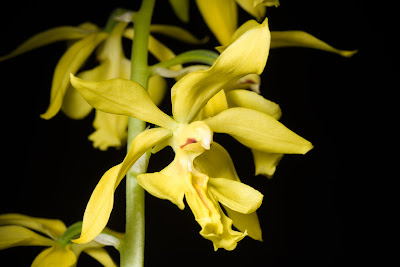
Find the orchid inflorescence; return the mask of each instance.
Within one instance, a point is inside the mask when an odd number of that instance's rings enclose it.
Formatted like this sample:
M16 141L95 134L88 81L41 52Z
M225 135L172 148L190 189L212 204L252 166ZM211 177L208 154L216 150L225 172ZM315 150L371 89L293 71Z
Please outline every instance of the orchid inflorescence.
M206 23L220 44L215 51L195 50L176 55L172 50L148 33L160 33L187 43L204 44L208 38L199 39L186 30L176 26L166 25L147 25L147 32L141 29L142 9L137 12L119 9L113 13L104 29L90 23L73 26L57 27L35 35L0 60L3 61L57 41L69 41L69 46L58 62L54 72L48 109L40 116L44 119L51 119L60 111L72 119L82 119L95 109L94 132L89 137L94 147L101 150L128 145L128 151L122 163L110 168L100 179L89 200L82 221L67 228L60 220L38 218L17 214L0 215L0 249L18 246L43 246L48 247L36 257L32 266L74 266L81 252L87 253L105 266L115 266L114 262L103 247L112 246L121 251L125 249L127 235L116 232L106 227L113 208L115 191L126 175L131 175L139 185L155 197L168 200L183 210L185 199L201 229L200 235L211 241L215 249L234 250L240 240L246 236L262 241L262 233L256 210L262 205L263 196L259 191L242 182L235 169L234 163L226 149L214 140L214 133L228 134L253 152L256 174L271 178L284 154L305 154L314 147L311 143L289 129L280 122L281 110L278 104L264 98L260 93L261 75L266 65L270 49L296 46L322 50L349 57L357 51L339 50L303 31L270 31L265 12L267 7L279 7L279 0L226 0L222 1L196 0L196 4ZM123 38L147 44L140 53L151 53L159 62L151 66L142 66L143 74L135 73L137 67L136 58L129 59L124 55L122 42ZM156 153L168 146L174 151L174 159L159 172L145 173L151 153ZM189 1L169 1L177 16L185 22L189 19L188 7ZM237 13L238 5L255 18L237 26ZM165 96L171 96L172 116L168 115L158 107ZM88 58L94 52L99 64L92 69L80 71ZM132 134L131 117L148 124ZM167 88L166 78L174 78L175 82L171 89ZM140 81L135 78L141 74Z

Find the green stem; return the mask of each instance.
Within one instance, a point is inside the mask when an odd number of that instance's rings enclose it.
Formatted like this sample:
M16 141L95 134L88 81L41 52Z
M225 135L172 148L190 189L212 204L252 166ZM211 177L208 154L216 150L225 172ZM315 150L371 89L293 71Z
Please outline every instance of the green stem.
M143 164L141 169L136 168L134 173L129 171L126 177L126 235L120 250L121 267L134 266L143 266L144 262L145 221L144 212L144 199L145 195L144 190L138 183L136 177L140 173L145 173L147 169L147 164ZM131 80L137 82L147 89L149 75L148 58L148 39L152 13L154 8L155 0L143 0L140 10L135 15L133 19L135 32L135 35L132 47L131 64ZM128 131L128 151L133 138L145 129L145 122L139 120L134 118L129 118ZM148 163L149 153L145 153L146 160Z

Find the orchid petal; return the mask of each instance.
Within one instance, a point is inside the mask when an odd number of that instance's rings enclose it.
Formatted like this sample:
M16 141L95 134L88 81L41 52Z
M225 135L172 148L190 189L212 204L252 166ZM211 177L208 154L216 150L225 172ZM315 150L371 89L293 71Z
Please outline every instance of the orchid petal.
M242 107L257 110L261 112L265 113L278 120L281 116L281 110L278 104L275 103L266 99L262 96L254 92L246 90L232 90L227 93L226 96L230 108L235 107Z
M187 23L189 22L189 0L169 0L169 2L174 12L179 19L184 22Z
M225 45L217 46L216 49L218 52L222 53L226 48L240 37L249 30L259 26L259 23L255 20L249 20L244 23L238 28L235 31L232 35L229 42L228 41Z
M150 32L152 33L156 33L164 35L190 44L203 44L207 42L209 38L208 37L202 38L204 39L199 39L194 36L188 31L182 28L177 26L170 25L152 24L154 25L150 25Z
M356 53L357 53L357 50L350 51L346 50L340 50L333 47L310 34L303 31L271 31L271 49L275 48L288 47L302 47L316 49L334 53L338 54L344 57L350 57Z
M154 103L158 106L162 101L163 100L167 90L167 83L165 79L159 75L155 75L151 77L150 78L148 84L148 92L150 96Z
M59 26L61 27L56 27L45 31L35 35L31 37L23 43L10 53L7 55L0 57L0 61L3 61L30 51L49 44L60 41L80 39L85 37L93 32L93 30L88 30L80 27L66 26Z
M260 206L262 202L263 196L260 192L256 190L251 187L240 182L228 179L222 178L209 178L209 187L212 193L217 199L221 203L231 209L241 213L248 214L253 212L257 210Z
M293 132L287 128L281 123L270 116L264 113L258 111L245 108L230 108L215 116L204 120L214 132L226 133L231 135L241 143L251 148L257 149L261 151L273 153L298 154L304 154L313 148L311 143Z
M45 234L54 239L56 239L63 235L67 228L63 222L59 220L55 219L48 219L32 217L21 214L15 214L12 213L8 214L4 214L0 215L0 225L16 225L25 227Z
M87 103L87 102L77 90L70 84L69 85L64 96L61 110L70 118L75 119L81 119L85 117L92 111L93 107ZM109 68L109 62L107 61L93 69L82 72L77 75L80 79L91 81L99 81L103 80Z
M75 74L96 47L101 42L106 38L107 34L105 33L100 33L98 34L91 34L83 39L73 44L61 58L56 66L53 78L50 97L50 104L46 112L40 116L45 119L53 118L61 108L64 96L69 84L69 77L70 73Z
M254 149L252 149L253 157L254 157L255 169L255 175L263 175L269 178L271 178L275 172L277 166L279 162L283 156L283 154L279 153L270 153L261 151Z
M69 267L75 266L75 265L77 261L76 255L67 247L64 248L60 246L56 245L42 251L35 259L32 264L32 267L50 266Z
M177 123L157 107L153 102L147 91L139 84L129 80L119 79L115 79L99 82L93 82L85 81L75 77L71 73L71 83L93 107L104 112L138 118L138 119L152 123L168 129L176 129Z
M195 158L194 162L196 166L204 173L211 177L221 177L235 181L240 181L236 171L232 160L228 152L218 143L214 142L209 150L206 151L199 156Z
M105 151L110 147L114 147L119 148L126 143L127 132L128 122L129 118L127 116L119 115L112 114L103 112L99 110L96 110L95 118L93 122L93 126L96 130L87 138L93 142L93 147Z
M174 204L178 206L182 211L185 206L183 201L186 185L187 185L185 181L190 180L190 174L187 170L182 168L182 163L179 161L186 160L185 158L176 157L173 162L166 167L161 172L153 173L139 174L137 178L138 183L148 192L154 196L161 199L165 199L170 201Z
M234 0L196 0L197 5L201 13L204 20L219 42L224 45L229 42L230 38L234 32L237 27L237 8L236 4Z
M43 236L21 226L9 225L11 226L0 226L0 250L12 247L19 246L53 246L55 241Z
M253 0L255 6L258 5L263 5L269 7L276 6L274 7L279 7L280 3L279 4L279 0Z
M84 250L85 254L86 253L103 265L103 266L108 267L117 267L113 260L107 251L103 248L89 248Z
M269 50L270 36L266 19L262 24L248 31L226 49L218 58L210 69L205 71L197 71L186 75L176 83L171 90L171 96L174 118L180 122L189 122L193 120L204 105L217 93L224 88L237 83L237 80L248 74L253 73L261 74L265 66Z
M221 209L215 197L211 193L210 198L211 202L219 209L214 214L219 216L214 219L218 219L218 223L211 221L212 217L207 218L207 217L200 219L196 219L202 227L200 234L205 238L212 241L215 252L219 248L223 248L230 251L236 248L238 242L244 238L247 234L247 232L239 232L232 229L232 220L225 215Z
M199 120L206 118L214 116L219 113L227 109L228 108L228 104L225 92L226 91L222 90L217 93L217 94L213 96L201 110L196 118L201 119Z
M233 220L233 224L236 228L242 232L247 232L248 236L249 236L254 239L260 241L262 241L262 231L261 229L259 220L256 212L254 212L247 214L240 213L233 210L224 205L223 206L226 211L229 218Z
M161 128L155 128L153 129L144 131L135 137L132 142L129 150L123 162L113 167L106 172L101 179L94 190L88 203L84 214L81 235L78 239L72 241L79 244L89 242L92 240L103 230L107 223L113 207L114 193L117 187L125 175L136 161L149 149L159 142L173 134L169 131Z
M248 13L257 19L257 21L258 21L262 20L265 16L266 11L266 7L262 5L254 5L254 0L236 0L237 3Z

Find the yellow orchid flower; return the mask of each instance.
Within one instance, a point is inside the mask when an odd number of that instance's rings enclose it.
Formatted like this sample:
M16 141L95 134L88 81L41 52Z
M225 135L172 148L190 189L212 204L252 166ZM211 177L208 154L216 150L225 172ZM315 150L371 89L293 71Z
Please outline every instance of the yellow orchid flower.
M104 248L104 245L95 241L83 245L71 243L66 234L68 230L62 221L53 219L48 219L32 217L20 214L2 214L0 217L0 249L4 249L19 246L41 246L48 247L39 254L33 261L32 266L54 266L67 267L76 266L79 255L84 252L95 259L104 266L116 266L109 254Z
M210 116L214 116L218 113L228 108L235 107L243 107L257 110L265 113L279 120L281 115L281 111L278 105L253 92L237 89L246 89L246 84L254 87L253 91L259 92L260 78L256 75L252 77L245 77L231 88L226 88L213 97L202 110L198 117L199 119ZM305 32L299 31L287 31L277 32L271 31L271 48L290 47L296 46L317 49L338 54L345 57L349 57L358 51L339 50ZM256 149L252 149L252 153L254 158L255 170L255 175L263 175L269 178L272 177L280 160L284 155L280 153L274 153L264 152ZM254 20L249 20L238 28L233 34L229 43L224 46L220 46L216 48L219 52L223 52L228 46L249 30L260 25Z
M70 73L76 74L91 54L95 51L100 65L92 69L84 71L78 74L80 78L92 81L101 81L116 78L129 79L131 63L124 55L121 40L122 36L133 39L133 29L125 29L128 23L121 21L116 24L111 32L107 33L90 23L85 23L77 27L63 26L47 30L30 38L9 54L0 58L3 61L57 41L74 41L60 59L55 69L51 89L50 103L46 112L40 116L45 119L53 118L60 110L71 119L81 119L87 116L93 109L70 84L69 79ZM121 147L126 141L128 118L124 116L109 114L97 110L93 124L95 131L89 137L95 147L105 151L109 147ZM168 25L151 25L151 32L160 33L176 39L191 43L202 43L208 39L199 40L182 28ZM155 103L159 105L166 92L166 81L160 75L153 75L149 81L149 93ZM158 60L163 61L173 58L175 54L160 42L151 36L149 42L149 50ZM175 65L174 70L180 67Z
M222 247L228 250L234 249L238 241L251 231L253 238L262 239L257 229L253 214L262 203L262 194L241 182L226 171L218 173L212 171L207 165L210 159L224 154L220 146L213 144L213 132L229 133L246 146L273 153L293 153L306 154L312 147L311 143L291 131L272 117L260 111L239 107L227 109L212 117L202 120L195 120L196 116L211 98L221 90L237 83L238 79L252 73L259 74L264 70L269 51L270 35L266 19L263 23L244 34L233 43L220 55L211 68L190 73L179 80L171 89L172 117L161 111L152 101L145 89L139 84L129 80L117 79L100 82L88 82L71 75L71 83L94 108L109 113L134 117L159 126L145 131L135 137L123 162L109 169L102 177L91 196L84 214L81 237L73 241L79 243L91 242L107 224L113 205L114 192L125 175L133 165L145 152L153 147L154 153L168 145L175 151L175 158L166 168L156 173L137 175L137 181L151 194L160 198L169 200L182 209L184 208L183 197L187 201L202 229L199 234L213 242L215 249ZM225 215L220 207L219 202L227 208L239 225L238 229L244 229L244 233L232 230L232 220ZM211 156L203 159L199 156L208 151ZM247 221L252 224L248 231L245 225ZM225 155L220 161L230 162ZM237 214L249 215L250 219Z

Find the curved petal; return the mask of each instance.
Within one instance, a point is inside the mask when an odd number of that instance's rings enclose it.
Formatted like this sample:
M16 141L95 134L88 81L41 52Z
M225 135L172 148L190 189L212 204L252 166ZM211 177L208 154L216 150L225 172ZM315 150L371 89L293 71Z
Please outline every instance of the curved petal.
M87 248L89 249L85 249L84 252L91 256L91 257L95 259L104 266L107 267L117 267L117 266L107 251L103 248Z
M167 82L164 78L159 75L155 75L151 77L150 78L148 84L148 92L150 96L154 103L158 106L162 101L163 100L167 90Z
M97 46L97 45L105 39L107 35L106 33L100 33L98 34L91 34L83 39L73 44L61 58L57 64L53 77L50 98L50 104L47 110L44 114L40 114L42 118L47 119L54 117L61 108L64 96L69 84L69 79L70 73L76 73L85 61Z
M212 193L217 199L221 203L231 209L244 214L248 214L253 212L257 210L260 206L262 202L263 196L260 192L256 190L251 187L240 182L228 179L222 178L209 178L209 187Z
M203 44L207 42L209 38L207 37L200 39L197 38L188 31L182 28L177 26L172 25L152 24L154 25L150 25L150 32L152 33L156 33L164 35L190 44Z
M202 16L206 23L217 39L223 46L228 43L232 35L237 27L237 8L236 4L234 0L196 0L197 5L200 11Z
M340 50L333 47L324 42L310 34L303 31L271 31L271 48L292 47L302 47L316 49L334 53L338 54L344 57L350 57L356 53L357 53L357 50L350 51L346 50Z
M187 23L189 22L189 0L169 0L169 2L174 12L179 19L184 22Z
M0 226L0 250L12 247L19 246L53 246L55 241L43 236L21 226L9 225L11 226Z
M281 110L278 104L275 103L266 99L262 96L254 92L246 90L233 90L226 93L226 97L230 108L233 107L242 107L256 110L265 113L278 120L281 116Z
M262 241L262 232L257 214L258 213L254 212L247 214L240 213L233 210L223 205L223 206L227 213L229 218L233 220L233 224L236 228L242 232L247 232L248 236L249 236L254 239L260 241Z
M106 172L101 179L94 190L87 205L84 215L83 220L81 236L79 238L71 241L79 244L89 242L95 238L105 227L109 219L112 210L114 197L114 192L125 175L136 161L149 149L159 142L172 135L172 132L161 128L153 128L155 129L146 130L135 137L132 142L129 150L123 162L113 167Z
M171 90L171 95L174 118L180 122L189 122L193 120L204 105L217 93L224 88L237 83L237 80L248 74L253 73L261 74L265 66L269 51L270 35L266 19L262 24L248 31L239 38L233 43L220 55L211 68L205 71L197 71L186 75L176 83Z
M269 178L271 178L275 172L277 166L279 162L282 158L284 154L278 153L270 153L252 149L253 157L254 157L255 169L255 175L263 175Z
M215 252L219 248L223 248L228 251L232 250L236 248L238 242L244 238L247 234L246 230L244 233L236 231L232 229L232 220L225 215L219 206L214 196L210 195L211 200L217 208L218 212L215 213L219 215L218 218L218 224L214 223L214 224L210 223L213 221L204 220L209 218L196 219L202 227L200 234L205 238L212 241Z
M196 118L197 119L202 120L202 119L214 116L219 113L227 109L228 108L228 104L225 92L226 91L222 90L217 93L217 94L213 96L201 110Z
M103 112L99 110L96 110L95 118L93 122L93 126L96 130L87 138L93 142L93 147L105 151L110 147L114 147L119 148L126 143L127 132L128 122L129 118L127 116L119 115L112 114Z
M93 107L104 112L134 117L160 126L169 129L175 129L177 125L175 121L163 112L155 105L147 91L139 84L129 80L119 79L115 79L99 82L93 82L85 81L75 77L71 73L71 83Z
M246 32L251 29L256 27L260 25L259 24L257 21L253 20L249 20L244 23L238 28L235 31L231 37L229 42L224 45L218 46L216 48L217 51L221 53L232 43L235 41Z
M259 21L263 19L265 15L266 11L266 7L263 5L255 5L254 0L236 0L237 3L248 13L257 19L257 21Z
M234 181L240 181L236 171L232 160L228 152L218 143L214 142L209 150L206 151L199 156L195 158L194 162L197 168L210 177L220 177L233 180Z
M185 206L183 200L187 185L185 181L190 180L190 174L188 170L182 167L182 162L188 159L177 156L180 154L177 154L173 162L172 162L165 168L161 172L153 173L140 174L137 178L138 183L148 192L154 196L161 199L165 199L170 201L176 205L182 210L183 210Z
M66 26L59 26L61 27L56 27L37 34L31 37L23 43L17 47L17 48L7 55L0 57L0 61L3 61L30 51L49 44L60 41L79 39L84 37L93 32L93 31L85 29L80 27Z
M245 108L230 108L215 116L204 120L214 132L226 133L231 135L240 142L247 146L261 151L273 153L296 154L304 154L313 148L312 144L287 128L281 123L265 113Z
M54 239L61 237L67 229L65 225L62 221L55 219L49 219L32 217L20 214L9 213L11 214L4 214L0 215L0 225L16 225L25 227L45 234Z
M67 248L64 248L60 246L55 245L42 251L35 259L32 264L32 267L52 266L67 267L71 267L76 265L77 259L74 253L66 247Z
M85 117L92 111L93 107L87 103L87 102L77 90L70 83L64 96L61 110L70 118L75 119L81 119ZM109 61L106 61L93 69L81 72L76 76L84 80L93 81L99 81L103 80L109 68Z

